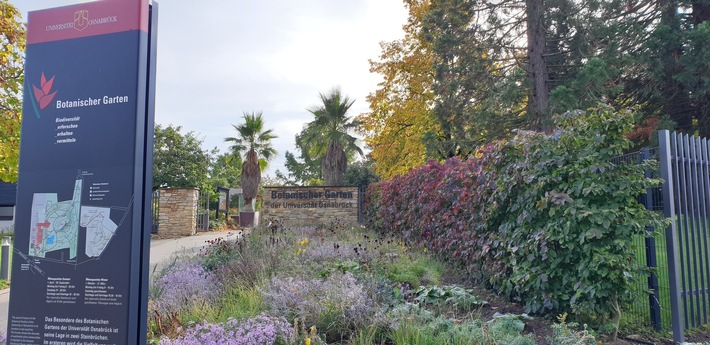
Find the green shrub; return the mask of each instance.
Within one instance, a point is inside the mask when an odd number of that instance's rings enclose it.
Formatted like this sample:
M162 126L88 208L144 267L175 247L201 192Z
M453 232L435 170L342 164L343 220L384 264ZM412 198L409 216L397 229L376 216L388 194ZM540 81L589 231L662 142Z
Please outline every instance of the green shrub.
M433 317L432 314L410 305L408 308L401 308L389 314L398 321L393 325L388 337L394 344L398 344L467 345L471 344L482 345L495 345L499 344L520 345L536 345L535 340L531 336L523 335L524 322L515 316L500 317L485 323L478 320L455 323L448 319L441 317Z
M345 273L349 272L353 274L359 273L361 268L359 263L355 261L350 260L342 261L337 260L325 268L319 272L319 277L324 278L329 277L332 273L336 272Z
M221 237L208 241L208 246L203 251L205 269L212 271L232 260L236 258L239 253L240 247L240 243L226 240Z
M596 345L597 341L593 334L592 334L587 330L585 325L582 330L577 330L578 326L576 323L567 323L566 321L567 313L558 316L559 323L555 323L552 327L553 333L553 338L549 339L550 345Z
M471 311L488 303L478 298L473 294L473 290L464 288L456 285L446 286L430 285L428 286L422 286L414 291L415 300L424 304L428 304L450 306L457 308L464 311Z
M383 232L396 234L409 242L419 243L463 265L470 272L487 281L505 295L522 301L530 313L554 313L569 310L576 314L588 313L612 316L618 324L620 306L629 301L633 277L642 270L633 263L632 238L649 234L647 229L666 227L661 216L645 209L636 197L661 181L645 178L643 172L653 164L613 164L612 160L632 147L625 135L632 129L633 113L601 106L595 109L567 113L557 119L557 130L551 135L521 131L513 140L486 145L466 159L455 157L442 163L431 162L407 174L370 187L367 194L366 222ZM416 281L413 274L391 270L393 280Z
M223 229L227 227L227 221L224 219L214 219L210 218L209 221L208 226L210 230L214 230Z
M499 259L506 263L505 274L492 279L507 295L517 295L523 299L529 312L557 312L568 310L578 313L618 314L618 307L629 301L633 278L640 269L633 262L632 238L638 235L646 235L649 227L660 229L665 225L660 215L646 210L636 197L661 181L645 179L644 171L650 164L615 164L611 161L632 146L625 135L632 128L633 116L631 112L616 112L608 107L568 113L558 120L560 128L554 135L548 136L537 134L522 136L511 142L508 158L514 157L513 162L505 167L497 182L500 192L497 198L498 209L490 218L499 224L496 228L501 239L498 247Z
M434 259L424 256L419 256L411 257L408 255L399 255L396 260L380 260L374 265L378 265L388 279L400 284L407 284L413 288L417 288L423 284L439 284L443 270L442 264Z

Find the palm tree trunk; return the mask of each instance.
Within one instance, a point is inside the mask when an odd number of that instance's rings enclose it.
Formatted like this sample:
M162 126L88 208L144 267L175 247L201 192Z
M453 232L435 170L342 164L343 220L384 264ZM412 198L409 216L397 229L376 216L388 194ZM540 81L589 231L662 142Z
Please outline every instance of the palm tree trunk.
M245 203L245 211L254 211L252 207L252 201L257 195L259 186L261 179L261 172L257 156L254 150L248 151L246 159L242 166L241 181Z
M347 158L341 142L334 141L330 143L326 152L322 159L322 171L326 186L337 186L342 185L345 171L347 167Z

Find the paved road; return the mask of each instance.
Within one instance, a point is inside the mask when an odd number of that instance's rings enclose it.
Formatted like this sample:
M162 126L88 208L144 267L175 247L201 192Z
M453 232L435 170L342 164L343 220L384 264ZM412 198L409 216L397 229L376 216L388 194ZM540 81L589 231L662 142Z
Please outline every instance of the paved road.
M150 258L151 272L157 267L167 262L176 255L197 253L199 250L207 245L206 241L212 240L221 237L227 239L237 239L241 233L229 232L207 232L205 233L199 233L195 236L185 237L177 239L164 239L152 240L150 246ZM0 290L0 332L6 334L10 289Z

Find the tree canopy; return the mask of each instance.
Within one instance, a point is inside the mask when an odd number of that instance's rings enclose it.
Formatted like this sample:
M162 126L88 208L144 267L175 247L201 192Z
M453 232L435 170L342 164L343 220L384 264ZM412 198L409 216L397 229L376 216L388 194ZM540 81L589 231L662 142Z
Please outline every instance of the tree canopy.
M241 176L241 184L245 201L248 208L251 207L252 201L258 194L258 188L261 181L261 172L266 166L270 158L276 154L276 150L272 147L271 140L277 138L271 129L265 129L263 114L254 112L250 113L243 113L244 123L237 125L232 125L237 132L238 136L225 138L225 142L231 142L230 152L234 156L245 154L242 165Z
M321 158L311 156L310 151L310 145L304 140L305 130L295 136L296 150L295 154L289 151L285 151L285 166L287 173L283 173L277 170L276 176L287 183L293 185L321 185L323 180L321 168Z
M347 113L355 101L344 95L339 88L334 88L326 94L319 94L321 103L308 109L310 113L314 115L314 120L308 123L302 133L304 142L310 145L309 155L320 158L322 173L325 185L341 185L348 161L347 152L352 151L363 154L362 150L357 144L357 138L349 134L359 128L360 122L352 119Z
M410 15L401 40L383 43L380 61L371 62L372 71L383 76L383 80L369 97L370 112L360 116L376 164L374 169L387 178L422 164L425 160L471 155L479 145L495 140L509 138L515 129L550 131L553 115L576 109L585 109L603 103L618 109L633 107L638 110L636 137L637 143L649 143L659 126L673 126L684 132L710 136L710 84L706 72L710 67L710 3L703 0L661 1L579 0L404 0Z
M386 178L405 173L411 168L424 164L427 158L423 137L427 133L438 137L441 133L438 123L431 108L435 96L433 87L434 77L433 61L434 57L430 43L424 40L422 34L422 19L429 9L429 0L407 1L409 12L408 22L404 27L404 39L381 43L382 52L379 61L370 61L371 72L381 74L384 80L378 84L378 89L368 95L367 100L370 105L370 113L360 115L357 119L361 122L366 144L371 148L371 155L376 162L374 169L378 174Z
M222 153L217 155L212 160L209 170L209 182L213 192L218 187L235 188L240 186L240 180L242 161L241 156L235 156L230 153Z
M343 180L344 185L351 186L366 186L372 183L380 181L380 177L376 174L373 168L373 163L370 159L365 161L357 161L349 164L346 170L344 175Z
M188 188L192 187L207 188L208 174L211 158L210 152L201 148L202 140L198 138L194 132L181 133L182 127L170 125L164 127L159 124L155 126L154 143L153 188Z
M18 10L6 0L0 0L0 180L7 182L13 182L17 180L20 140L20 131L22 115L22 89L24 78L24 57L26 29L20 21L21 16Z

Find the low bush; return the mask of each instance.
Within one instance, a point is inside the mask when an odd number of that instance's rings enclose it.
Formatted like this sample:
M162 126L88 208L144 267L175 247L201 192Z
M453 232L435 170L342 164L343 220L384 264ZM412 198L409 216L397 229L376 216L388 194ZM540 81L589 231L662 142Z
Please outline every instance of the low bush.
M558 315L558 323L552 325L553 337L549 341L550 345L597 345L597 341L595 337L591 332L587 330L587 326L585 324L580 331L577 323L567 323L566 320L567 314Z
M208 271L204 268L201 260L193 258L194 259L186 259L177 261L165 270L164 274L155 280L153 301L155 309L162 313L177 312L188 309L196 305L199 306L209 303L219 296L221 289L221 285L218 281L213 273Z
M473 294L473 290L464 288L456 285L446 286L431 285L429 286L422 286L414 291L414 298L417 302L428 305L453 307L466 312L479 308L487 304L487 302L477 297Z
M477 320L460 323L456 323L442 317L425 319L419 318L405 318L389 332L388 338L394 345L406 345L410 344L427 345L495 345L499 344L518 345L536 345L534 338L528 335L523 335L524 322L513 318L499 318L486 323Z
M197 324L190 328L182 335L174 339L170 339L165 337L160 340L159 345L198 345L209 344L232 345L269 345L290 344L295 334L290 324L282 317L274 317L265 315L262 315L243 321L232 319L222 323L209 323Z
M438 261L426 256L399 254L396 260L391 260L387 258L380 259L373 263L376 270L380 271L389 279L395 283L407 285L410 288L415 289L423 285L440 283L441 277L443 270L443 265Z
M358 282L350 272L343 274L332 274L326 279L302 277L294 278L286 278L274 277L263 289L263 300L267 308L276 315L285 315L288 319L298 318L307 325L315 326L323 335L324 333L328 342L342 339L358 328L367 326L377 311L377 306L364 286Z

